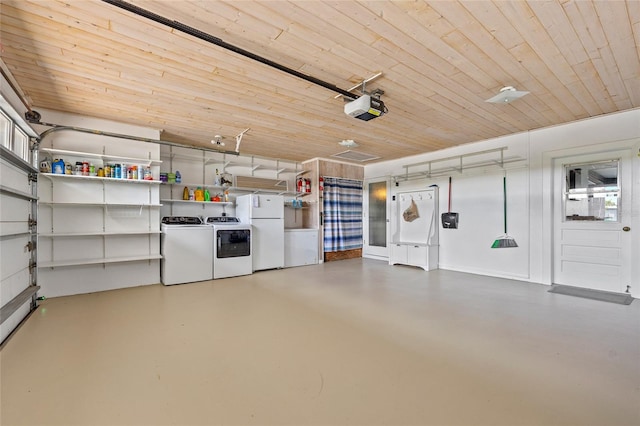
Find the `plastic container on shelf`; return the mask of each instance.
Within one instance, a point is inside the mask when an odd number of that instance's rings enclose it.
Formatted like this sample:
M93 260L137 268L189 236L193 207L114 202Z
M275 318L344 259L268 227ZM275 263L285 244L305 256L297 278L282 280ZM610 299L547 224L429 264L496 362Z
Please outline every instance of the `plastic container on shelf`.
M179 171L176 171L175 174L175 183L181 183L181 175Z
M197 187L195 191L194 192L194 200L197 201L204 201L204 193L201 187Z
M64 174L65 172L65 165L64 160L60 159L56 159L52 164L52 173L55 174Z

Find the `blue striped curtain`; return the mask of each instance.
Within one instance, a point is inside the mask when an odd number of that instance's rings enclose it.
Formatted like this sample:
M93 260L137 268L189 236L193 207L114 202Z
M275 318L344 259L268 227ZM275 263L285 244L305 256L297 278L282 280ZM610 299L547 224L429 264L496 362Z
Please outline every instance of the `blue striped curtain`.
M355 180L338 178L324 177L323 207L324 211L324 252L334 252L362 248L363 242L362 209L363 191L363 182Z

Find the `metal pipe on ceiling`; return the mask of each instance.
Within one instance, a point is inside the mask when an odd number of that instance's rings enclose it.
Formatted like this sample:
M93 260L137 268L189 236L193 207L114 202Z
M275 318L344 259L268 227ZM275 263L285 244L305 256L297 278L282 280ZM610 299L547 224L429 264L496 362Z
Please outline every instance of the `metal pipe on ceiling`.
M66 126L43 122L35 122L33 121L30 123L44 126L51 127L40 134L38 138L38 143L51 133L66 130L111 137L151 143L182 148L188 148L205 151L233 155L238 156L241 154L236 151L226 151L200 146L189 145L160 140L110 132L84 128L73 126Z
M226 42L219 38L177 21L166 18L147 10L121 0L101 0L104 2L128 11L137 15L190 35L199 39L213 44L231 51L274 68L299 78L333 91L349 99L357 99L359 96L342 89L332 84L300 72L238 47Z

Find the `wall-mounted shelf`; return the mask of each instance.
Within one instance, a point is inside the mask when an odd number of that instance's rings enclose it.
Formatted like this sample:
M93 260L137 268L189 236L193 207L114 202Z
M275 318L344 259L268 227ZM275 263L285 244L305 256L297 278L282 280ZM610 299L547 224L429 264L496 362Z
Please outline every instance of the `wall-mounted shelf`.
M218 190L219 191L223 192L230 189L230 187L211 184L194 183L180 182L162 182L162 185L169 185L174 186L174 185L192 188L192 187L195 188L199 187L204 189L205 188L209 189L209 188Z
M285 201L284 206L285 204L285 207L301 210L299 209L305 209L309 208L309 204L311 203L304 202L301 206L295 205L290 201Z
M147 158L142 158L118 156L105 154L92 153L50 148L46 148L42 147L40 151L61 156L69 156L81 158L94 158L109 162L117 162L131 164L144 164L148 166L153 165L159 165L163 162L160 160L155 160Z
M519 157L505 157L505 151L509 148L505 147L481 151L416 163L409 164L401 166L406 170L404 174L391 176L396 182L401 181L442 176L455 172L461 173L465 170L487 167L496 167L503 168L507 164L524 161L526 159ZM410 172L412 168L427 169ZM476 161L467 161L475 157ZM442 167L433 167L439 163Z
M250 169L252 174L257 170L264 171L270 171L274 172L278 175L284 173L295 173L298 171L296 169L289 167L283 167L278 164L280 160L275 160L277 164L272 165L250 162L233 161L229 161L225 163L225 167L245 167Z
M140 184L158 184L163 183L158 180L126 179L108 178L106 177L90 176L70 175L64 174L40 173L40 175L50 179L68 179L89 180L113 183Z
M162 259L162 255L158 254L151 254L153 255L135 256L116 257L110 258L100 258L86 259L66 260L56 261L40 262L38 266L40 268L52 268L59 267L76 266L100 264L115 263L129 262L155 260Z
M199 204L210 205L233 205L233 202L213 201L197 201L191 200L169 199L162 199L161 201L168 204L173 203Z
M118 203L96 202L58 202L40 201L39 204L42 205L47 205L58 206L56 205L67 206L79 207L86 206L104 206L111 207L109 206L118 207L161 207L163 204L156 204L134 203Z

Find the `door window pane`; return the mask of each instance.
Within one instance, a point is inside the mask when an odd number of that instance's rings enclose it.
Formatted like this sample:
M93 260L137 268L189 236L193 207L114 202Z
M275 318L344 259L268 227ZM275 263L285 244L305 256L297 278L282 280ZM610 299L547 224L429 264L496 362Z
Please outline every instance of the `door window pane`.
M614 159L609 161L574 165L565 165L566 188L565 193L565 221L598 221L619 222L618 206L620 197L619 174L619 161Z
M14 153L26 161L29 162L28 136L22 130L15 126L14 128L14 132L13 149Z
M386 247L387 245L386 226L387 216L386 218L387 192L387 183L383 181L382 182L370 183L368 186L369 212L369 246Z

